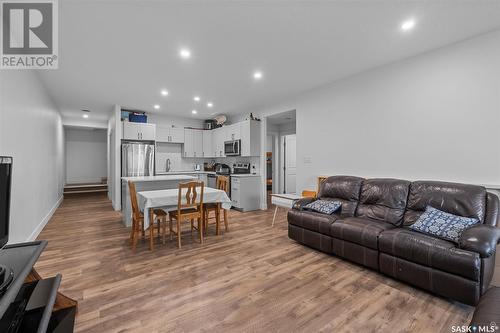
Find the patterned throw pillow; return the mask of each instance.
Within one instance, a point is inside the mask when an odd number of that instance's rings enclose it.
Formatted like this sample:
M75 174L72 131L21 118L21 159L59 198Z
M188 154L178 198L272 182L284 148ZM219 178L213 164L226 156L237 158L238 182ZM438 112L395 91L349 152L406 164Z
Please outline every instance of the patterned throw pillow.
M425 211L414 224L409 227L414 230L458 243L461 235L464 230L479 222L479 220L475 218L471 218L463 217L444 212L432 207L428 206Z
M341 207L341 203L336 201L324 200L317 200L315 201L310 203L305 206L304 205L304 209L313 211L329 215L334 213L336 211Z

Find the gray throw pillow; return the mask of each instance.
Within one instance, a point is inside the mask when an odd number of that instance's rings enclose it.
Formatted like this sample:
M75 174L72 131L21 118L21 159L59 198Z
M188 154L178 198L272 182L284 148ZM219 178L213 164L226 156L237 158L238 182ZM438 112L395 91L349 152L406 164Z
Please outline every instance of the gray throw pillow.
M316 200L304 206L304 209L321 213L331 215L329 214L333 214L336 211L341 207L341 203L337 201L323 200Z

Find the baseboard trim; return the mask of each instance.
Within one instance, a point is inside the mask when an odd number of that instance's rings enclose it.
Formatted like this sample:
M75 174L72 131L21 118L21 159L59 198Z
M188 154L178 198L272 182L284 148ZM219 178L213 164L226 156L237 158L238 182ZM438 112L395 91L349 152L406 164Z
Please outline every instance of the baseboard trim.
M50 220L54 214L58 207L59 207L63 200L63 196L61 196L56 203L48 213L42 220L40 223L29 237L27 241L34 241L38 236L41 232L45 226Z

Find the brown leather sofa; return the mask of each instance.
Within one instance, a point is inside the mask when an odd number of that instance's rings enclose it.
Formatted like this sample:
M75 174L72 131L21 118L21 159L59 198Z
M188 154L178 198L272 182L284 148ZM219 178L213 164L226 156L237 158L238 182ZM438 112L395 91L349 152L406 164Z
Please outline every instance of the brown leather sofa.
M366 179L349 176L332 176L322 183L318 198L325 200L334 200L342 203L341 211L328 215L303 210L304 205L316 199L307 198L297 201L293 209L288 212L289 237L298 242L318 250L344 258L439 295L472 305L477 304L482 294L486 292L493 275L496 245L500 237L500 230L496 228L499 211L499 201L497 196L486 191L484 187L464 184L430 181L411 181L392 179ZM462 235L458 244L414 231L408 228L411 224L415 223L428 205L456 215L478 218L481 223L466 230Z

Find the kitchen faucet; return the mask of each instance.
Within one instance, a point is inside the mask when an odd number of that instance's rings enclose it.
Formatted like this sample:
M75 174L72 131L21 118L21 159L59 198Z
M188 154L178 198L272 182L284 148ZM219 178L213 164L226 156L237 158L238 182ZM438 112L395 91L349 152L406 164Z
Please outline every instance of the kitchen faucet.
M167 158L166 161L166 166L165 171L168 172L170 171L171 166L171 162L169 158Z

